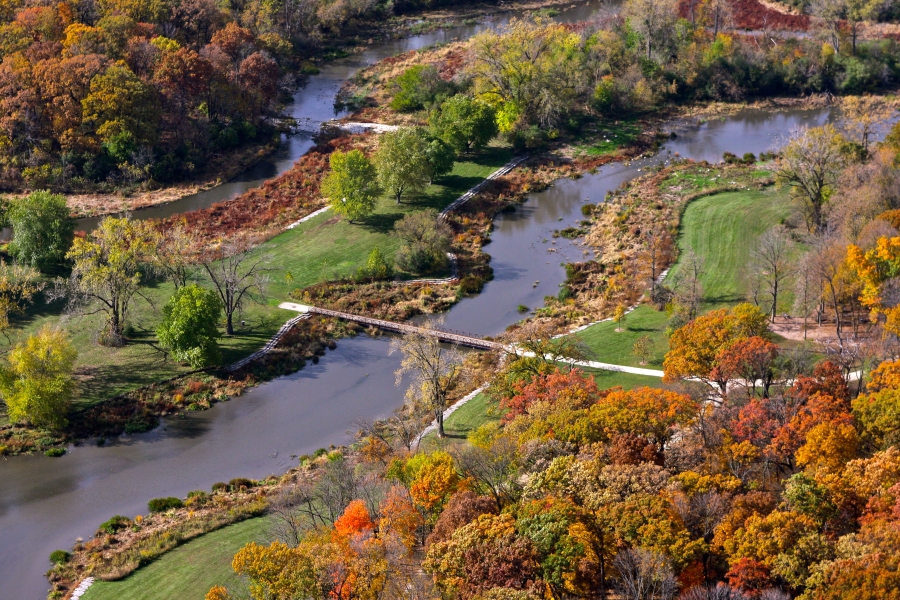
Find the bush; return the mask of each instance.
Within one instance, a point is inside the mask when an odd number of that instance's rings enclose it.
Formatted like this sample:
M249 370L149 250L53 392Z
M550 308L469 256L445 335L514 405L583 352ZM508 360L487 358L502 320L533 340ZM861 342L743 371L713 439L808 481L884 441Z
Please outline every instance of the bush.
M215 493L221 491L226 491L228 487L227 483L222 482L218 482L213 484L212 488L212 492Z
M445 81L441 78L436 68L432 66L417 65L408 69L394 80L393 86L396 91L394 96L390 103L391 109L400 112L410 112L423 109L449 96L453 91L453 84Z
M228 484L229 488L233 491L236 491L243 487L249 489L253 487L255 483L251 480L246 478L235 478L230 480Z
M583 216L590 217L593 213L597 205L588 203L581 207L581 212Z
M198 506L203 506L208 502L209 498L209 494L202 490L196 490L188 493L187 498L185 502L185 506L191 507Z
M385 280L393 277L393 267L387 261L384 255L377 246L370 252L365 266L358 269L356 279L360 282Z
M112 535L118 531L127 527L130 522L128 518L120 515L116 515L111 518L100 525L98 529L103 532Z
M70 553L64 550L55 550L50 554L49 558L50 562L56 565L61 565L67 563L71 557Z
M65 448L61 448L55 447L57 448L51 448L44 452L45 456L50 457L60 457L66 454L67 450Z
M169 510L182 508L184 504L179 498L173 497L165 497L163 498L157 498L153 499L148 502L148 508L150 512L159 513L165 512Z

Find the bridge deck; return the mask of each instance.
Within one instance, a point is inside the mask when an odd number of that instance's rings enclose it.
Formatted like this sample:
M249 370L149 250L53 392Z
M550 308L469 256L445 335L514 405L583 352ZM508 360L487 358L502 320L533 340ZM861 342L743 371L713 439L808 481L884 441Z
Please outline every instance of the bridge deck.
M442 341L455 344L479 349L490 350L503 348L502 344L465 333L445 329L427 328L367 317L317 307L285 302L279 305L280 308L308 314L319 314L376 327L381 329L403 333L416 333L435 337Z

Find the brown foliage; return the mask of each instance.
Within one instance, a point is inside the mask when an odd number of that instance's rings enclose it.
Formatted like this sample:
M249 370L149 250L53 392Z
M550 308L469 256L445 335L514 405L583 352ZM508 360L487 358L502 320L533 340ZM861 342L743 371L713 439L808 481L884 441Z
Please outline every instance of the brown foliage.
M473 521L482 514L496 514L496 504L493 499L486 496L479 496L470 490L463 490L453 495L444 510L426 541L426 548L437 543L449 540L454 531Z

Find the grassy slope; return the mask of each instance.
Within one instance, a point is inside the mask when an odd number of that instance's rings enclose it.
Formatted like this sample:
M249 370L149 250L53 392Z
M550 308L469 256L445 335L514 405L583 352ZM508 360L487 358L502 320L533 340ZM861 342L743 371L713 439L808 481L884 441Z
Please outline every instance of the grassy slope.
M234 555L242 546L251 541L265 542L268 526L266 518L253 518L215 531L197 538L171 551L122 580L114 582L95 582L84 596L83 600L201 600L213 585L225 585L232 589L241 587L241 581L231 568L231 562Z
M705 272L702 278L705 296L704 310L711 310L735 304L744 300L747 291L744 274L749 261L751 248L760 235L789 215L791 211L787 194L770 188L761 191L749 190L723 193L702 197L688 204L682 217L678 245L682 256L689 248L705 259ZM632 354L633 343L642 335L649 335L653 341L653 356L647 367L661 368L663 357L668 348L664 332L668 316L644 304L629 315L626 322L627 332L614 332L615 324L611 322L600 323L577 334L593 351L592 359L603 362L639 366L639 359ZM789 294L783 294L784 303L778 300L782 310L790 305ZM680 266L677 262L666 279L670 282Z
M224 363L230 363L258 349L293 314L276 308L277 304L285 300L292 289L331 278L349 275L365 263L368 253L378 245L389 257L399 248L399 240L390 234L394 223L406 213L427 208L441 209L512 158L511 149L504 147L492 147L478 155L456 164L452 172L429 187L422 198L413 203L398 205L388 198L382 199L376 212L363 222L351 225L326 213L276 237L261 246L258 252L271 254L273 267L267 306L250 305L244 315L245 327L236 322L236 335L221 341ZM98 346L92 339L104 320L101 314L78 317L62 317L62 304L40 304L32 307L13 338L13 343L46 324L62 326L70 335L79 353L76 367L82 382L82 394L78 404L84 406L132 389L185 372L187 368L170 360L156 346L155 328L161 318L161 308L174 289L168 282L150 285L142 291L151 303L137 297L130 308L129 320L134 330L127 345L117 349ZM5 415L0 414L0 425L5 421ZM0 351L7 341L0 341Z

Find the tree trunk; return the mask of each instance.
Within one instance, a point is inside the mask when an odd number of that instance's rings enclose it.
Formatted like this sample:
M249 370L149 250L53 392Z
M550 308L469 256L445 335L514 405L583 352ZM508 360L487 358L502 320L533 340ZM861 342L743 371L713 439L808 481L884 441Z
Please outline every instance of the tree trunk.
M233 322L233 313L229 311L226 315L226 335L234 335Z
M436 412L437 429L438 437L440 438L444 438L446 437L444 429L444 418L443 411Z
M772 293L773 301L771 318L771 322L774 323L776 317L777 309L778 286L777 280L774 284Z

